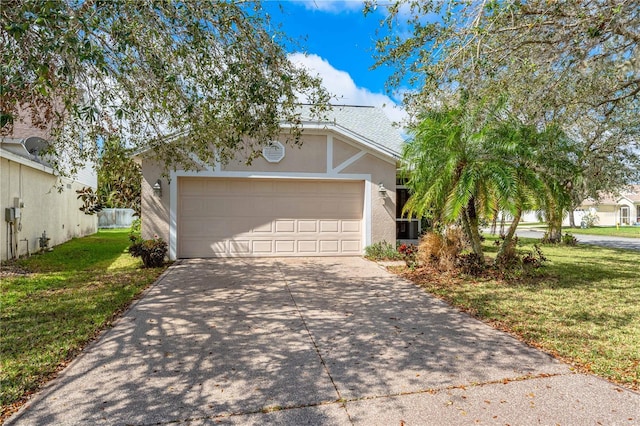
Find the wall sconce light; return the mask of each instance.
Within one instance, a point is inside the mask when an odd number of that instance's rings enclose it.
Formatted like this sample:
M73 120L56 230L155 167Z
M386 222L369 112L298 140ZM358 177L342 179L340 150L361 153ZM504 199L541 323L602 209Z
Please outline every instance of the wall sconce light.
M383 200L387 198L387 190L384 186L383 183L380 183L378 189L379 194L381 199Z
M152 188L155 196L158 197L162 197L162 188L161 181L162 180L158 179Z

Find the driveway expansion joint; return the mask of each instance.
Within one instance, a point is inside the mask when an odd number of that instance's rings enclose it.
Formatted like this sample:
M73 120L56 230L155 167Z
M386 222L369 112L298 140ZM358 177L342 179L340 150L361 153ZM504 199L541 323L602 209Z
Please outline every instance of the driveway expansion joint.
M138 426L146 426L176 424L188 422L222 419L275 412L340 404L344 409L347 403L376 400L381 399L424 394L434 395L451 390L464 390L500 384L507 384L513 382L520 382L530 380L545 379L554 377L574 375L578 373L571 372L561 374L557 373L553 374L542 373L538 374L531 374L482 382L477 382L434 388L428 388L411 391L392 393L381 395L372 395L353 398L342 398L330 401L322 401L315 403L280 406L270 406L257 410L251 410L220 415L198 416L184 418L163 422L135 425ZM353 421L349 418L352 425Z
M332 384L338 396L338 401L344 401L344 400L332 375L310 330L308 326L307 322L302 313L297 302L294 297L289 285L286 275L282 271L280 263L276 261L276 266L285 285L287 291L304 326L308 336L324 369ZM346 404L342 403L342 407L343 407L351 424L353 424L352 418L347 409Z

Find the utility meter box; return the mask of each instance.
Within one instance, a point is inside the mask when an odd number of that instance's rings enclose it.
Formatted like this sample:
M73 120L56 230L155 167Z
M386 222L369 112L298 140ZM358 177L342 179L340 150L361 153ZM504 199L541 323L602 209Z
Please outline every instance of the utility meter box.
M21 217L21 208L10 207L9 208L5 208L5 221L8 222L13 222Z
M15 212L15 208L5 208L5 221L8 222L12 222L16 220Z

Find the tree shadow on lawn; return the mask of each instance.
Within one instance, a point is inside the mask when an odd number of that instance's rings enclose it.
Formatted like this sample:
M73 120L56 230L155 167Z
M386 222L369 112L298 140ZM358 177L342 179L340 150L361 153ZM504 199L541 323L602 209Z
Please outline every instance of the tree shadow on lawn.
M55 381L18 421L55 424L69 418L82 423L144 423L198 419L272 411L275 416L284 408L314 407L315 422L335 422L347 401L520 377L525 375L565 373L568 368L548 356L453 309L404 280L379 269L377 265L359 258L340 259L259 259L191 260L173 266L170 272L110 330ZM340 408L327 413L328 406Z

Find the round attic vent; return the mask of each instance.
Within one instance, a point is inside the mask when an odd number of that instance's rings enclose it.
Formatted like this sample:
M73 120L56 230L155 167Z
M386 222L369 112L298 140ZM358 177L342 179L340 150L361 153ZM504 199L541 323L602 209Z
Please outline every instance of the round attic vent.
M285 154L285 146L278 141L272 141L269 145L264 147L262 151L262 155L268 162L273 163L278 163L284 158Z

